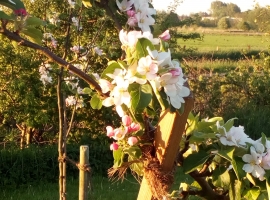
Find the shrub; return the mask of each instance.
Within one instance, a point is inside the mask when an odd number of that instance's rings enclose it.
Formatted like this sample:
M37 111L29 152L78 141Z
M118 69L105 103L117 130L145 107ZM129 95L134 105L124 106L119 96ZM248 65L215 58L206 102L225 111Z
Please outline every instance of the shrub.
M44 182L57 182L59 174L58 163L58 153L56 145L43 147L31 146L22 150L18 149L12 149L6 150L4 149L0 151L0 187L9 185L10 186L17 186L23 184L29 184L37 182L41 180ZM109 149L107 145L100 143L100 141L95 141L88 144L90 149L89 154L89 160L93 173L94 174L105 175L108 169L113 161L112 154ZM79 145L67 145L67 154L69 158L75 161L79 161ZM69 163L67 165L67 176L70 177L77 178L79 173L78 169L74 166Z
M228 18L225 17L221 18L218 22L218 28L222 29L226 29L230 28L230 23Z

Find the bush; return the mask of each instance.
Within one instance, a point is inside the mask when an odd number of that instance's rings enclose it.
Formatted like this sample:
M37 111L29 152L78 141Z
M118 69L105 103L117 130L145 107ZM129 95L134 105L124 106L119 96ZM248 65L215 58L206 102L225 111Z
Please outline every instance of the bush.
M221 18L218 22L218 28L222 29L226 29L230 28L230 22L228 18L225 17Z
M200 113L202 118L218 116L222 116L226 120L237 116L236 125L241 125L245 127L245 132L250 135L253 139L258 139L263 131L267 137L270 137L270 122L269 118L270 114L270 79L268 78L270 75L270 65L267 61L268 55L264 54L262 58L241 66L240 64L236 69L230 71L225 74L210 74L206 69L203 74L199 71L193 68L187 68L190 87L195 97L194 113Z
M22 184L29 184L37 182L41 180L43 182L54 182L58 181L59 174L58 163L58 154L57 145L41 147L32 146L28 148L22 150L18 149L12 149L6 150L4 149L0 151L0 187L9 185L10 186L18 186ZM96 141L89 144L89 161L94 175L95 174L104 175L107 173L107 169L110 167L113 162L112 154L107 146ZM69 158L75 161L79 161L79 145L67 145L67 154ZM77 178L79 173L78 169L74 166L69 163L67 165L67 176L70 177Z

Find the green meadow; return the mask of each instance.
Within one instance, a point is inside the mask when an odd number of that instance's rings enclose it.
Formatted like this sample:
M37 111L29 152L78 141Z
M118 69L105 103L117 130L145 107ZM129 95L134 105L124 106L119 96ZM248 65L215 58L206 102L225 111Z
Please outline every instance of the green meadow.
M225 32L223 33L201 33L203 37L203 40L188 40L184 41L183 39L178 39L178 44L179 44L183 47L184 45L186 49L191 48L196 48L197 51L202 53L204 52L227 51L242 51L259 50L257 51L265 50L268 48L269 42L270 37L261 34L237 33L233 33Z

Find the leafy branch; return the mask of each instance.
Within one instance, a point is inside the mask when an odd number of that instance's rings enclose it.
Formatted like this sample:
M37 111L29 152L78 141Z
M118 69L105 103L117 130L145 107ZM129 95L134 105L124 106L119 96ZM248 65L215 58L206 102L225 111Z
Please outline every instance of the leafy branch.
M83 72L79 69L65 60L55 54L48 49L39 45L29 41L23 38L19 35L15 33L10 31L6 28L7 22L6 20L1 20L2 24L1 25L0 34L4 35L5 36L9 39L13 41L15 41L21 46L28 47L32 49L34 49L38 51L42 54L46 56L48 58L54 61L61 66L65 67L68 70L75 74L79 77L85 81L102 96L106 96L106 94L104 95L98 83L90 76Z

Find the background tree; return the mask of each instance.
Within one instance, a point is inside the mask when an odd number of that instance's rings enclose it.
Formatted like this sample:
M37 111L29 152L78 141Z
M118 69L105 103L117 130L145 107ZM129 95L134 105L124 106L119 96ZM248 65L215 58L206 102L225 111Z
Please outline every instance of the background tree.
M226 29L230 28L230 22L228 18L224 17L222 17L218 22L218 28L222 29Z

